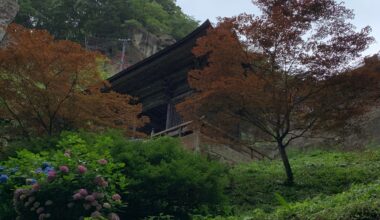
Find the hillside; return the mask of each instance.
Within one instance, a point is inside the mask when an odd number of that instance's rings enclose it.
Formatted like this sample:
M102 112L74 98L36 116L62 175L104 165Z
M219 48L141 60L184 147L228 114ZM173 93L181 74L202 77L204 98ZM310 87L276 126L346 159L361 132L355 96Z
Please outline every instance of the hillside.
M29 0L19 0L20 10L16 17L15 22L29 28L45 29L58 39L64 39L74 41L80 43L88 49L99 51L111 59L113 68L110 72L115 73L147 57L172 44L177 40L182 38L197 27L198 22L182 12L181 8L177 6L174 0L158 0L154 1L146 0L103 0L99 1L83 0L67 0L51 1ZM123 50L125 51L124 57L121 55Z
M278 161L264 161L241 165L231 170L230 175L231 185L227 192L230 203L231 217L219 217L215 219L255 219L259 220L266 219L332 219L379 219L380 215L379 205L380 187L380 152L377 146L362 152L315 151L309 152L292 152L290 156L294 169L296 184L292 186L283 185L284 174L282 164Z

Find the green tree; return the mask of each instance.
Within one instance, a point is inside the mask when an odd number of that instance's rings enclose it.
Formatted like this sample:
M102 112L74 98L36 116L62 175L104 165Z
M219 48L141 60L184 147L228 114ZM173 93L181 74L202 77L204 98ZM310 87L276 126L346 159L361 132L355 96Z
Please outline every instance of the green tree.
M95 0L49 0L45 1L35 0L20 0L20 12L16 18L16 22L30 28L36 28L45 29L52 33L56 38L72 40L83 43L86 36L115 37L125 37L128 29L132 27L143 27L155 34L168 34L178 39L184 36L197 26L197 22L182 12L180 7L177 6L174 0Z

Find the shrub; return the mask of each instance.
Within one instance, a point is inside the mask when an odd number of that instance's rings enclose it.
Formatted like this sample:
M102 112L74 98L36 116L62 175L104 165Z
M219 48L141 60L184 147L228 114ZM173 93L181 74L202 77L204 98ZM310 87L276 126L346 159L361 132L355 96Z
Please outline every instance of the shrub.
M145 141L130 141L125 145L121 145L112 148L112 154L117 160L126 163L124 171L129 181L128 188L129 192L125 197L129 203L124 218L129 219L136 219L148 216L170 215L176 218L184 219L188 218L190 213L206 214L204 213L218 213L223 207L225 200L223 193L225 187L227 183L225 176L226 168L216 162L211 162L196 154L184 150L177 139L166 137Z
M92 146L88 146L84 140L75 135L68 135L57 144L66 151L43 152L36 154L25 150L19 152L17 157L11 158L2 165L9 168L4 170L2 174L8 176L7 180L0 184L0 192L1 198L7 198L8 207L13 195L15 209L20 219L77 219L81 217L108 217L111 219L118 219L116 213L123 204L118 193L123 194L126 184L126 179L119 171L124 165L121 163L114 163L107 149L98 149L90 150ZM17 167L17 171L11 173L10 167ZM0 212L0 220L4 217Z

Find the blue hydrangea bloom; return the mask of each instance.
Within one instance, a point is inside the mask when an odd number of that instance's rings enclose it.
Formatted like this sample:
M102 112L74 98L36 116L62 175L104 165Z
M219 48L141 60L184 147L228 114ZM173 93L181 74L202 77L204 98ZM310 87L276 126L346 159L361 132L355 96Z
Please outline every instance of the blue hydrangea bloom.
M35 171L36 174L42 173L43 172L42 168L37 168Z
M51 165L47 162L43 162L41 167L43 168L41 169L44 169L50 166Z
M44 175L45 173L47 176L50 171L54 171L54 168L49 166L45 168L44 167L43 171Z
M33 184L37 183L37 180L32 178L28 179L26 179L26 183L29 185L33 185Z
M3 183L7 182L7 181L9 178L7 175L3 174L1 175L0 176L0 183Z
M1 166L0 167L0 171L4 171L5 169L5 167Z

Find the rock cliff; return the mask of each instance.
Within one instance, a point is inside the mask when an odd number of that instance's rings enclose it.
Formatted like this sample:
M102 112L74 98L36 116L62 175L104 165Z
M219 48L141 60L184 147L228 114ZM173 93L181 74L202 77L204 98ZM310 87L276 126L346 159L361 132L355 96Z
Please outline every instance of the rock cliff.
M0 0L0 43L5 36L6 28L13 20L17 13L19 9L19 7L16 0Z
M116 73L122 69L124 69L144 59L169 46L175 43L175 39L168 35L164 35L158 36L151 33L141 28L131 28L128 32L122 39L112 38L88 37L86 41L86 47L87 49L99 51L111 59L113 68L111 72ZM122 66L123 43L124 45L124 63Z

